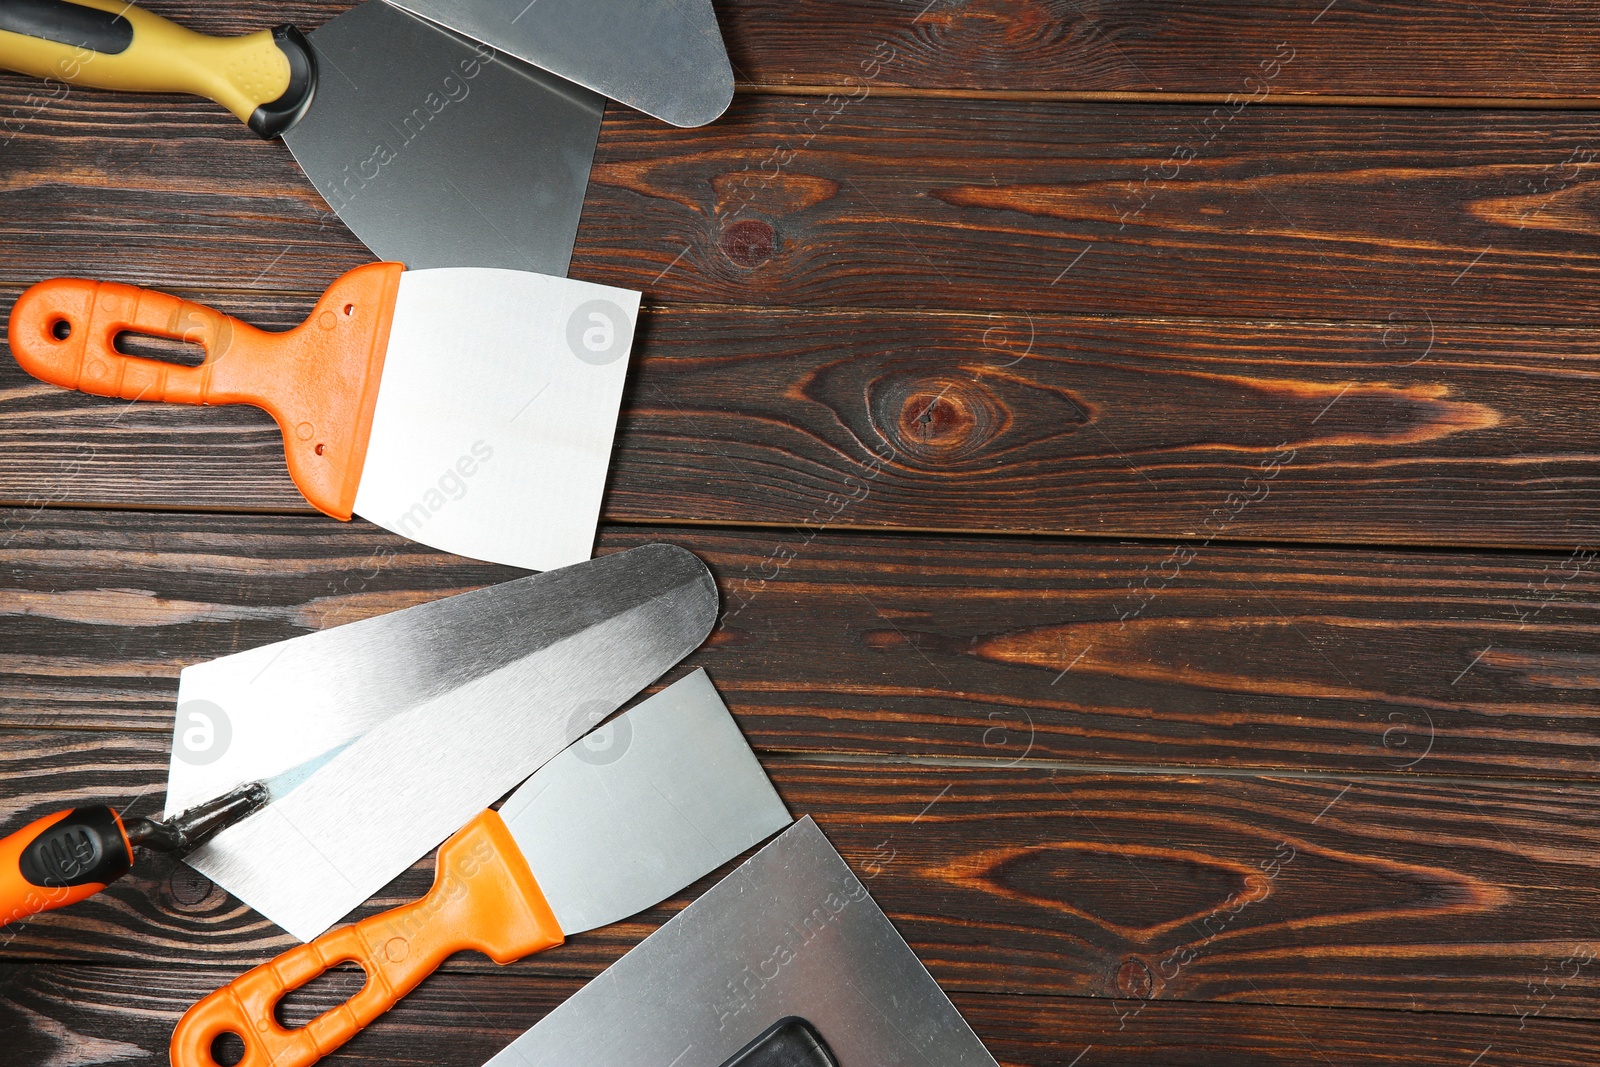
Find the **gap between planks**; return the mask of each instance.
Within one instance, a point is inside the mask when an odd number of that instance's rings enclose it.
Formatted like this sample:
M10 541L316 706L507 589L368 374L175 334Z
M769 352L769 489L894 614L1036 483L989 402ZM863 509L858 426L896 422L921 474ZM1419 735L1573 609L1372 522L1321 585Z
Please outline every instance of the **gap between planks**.
M1466 96L1401 96L1281 92L1251 102L1252 107L1291 106L1393 109L1513 110L1600 110L1600 97L1488 97ZM1237 93L1166 92L1162 91L939 89L899 86L870 86L867 95L894 98L914 98L1053 103L1230 106L1239 102ZM842 90L858 90L862 85L828 84L736 83L735 95L826 96Z
M1197 535L1154 535L1137 532L1060 532L974 528L855 525L843 522L816 524L753 520L737 523L714 519L702 520L678 516L655 518L609 518L602 514L601 528L712 529L731 533L771 531L834 533L876 536L939 539L1034 541L1056 545L1117 545L1161 547L1182 544ZM1344 541L1230 538L1219 535L1209 543L1243 549L1271 551L1383 552L1472 556L1546 556L1566 558L1572 554L1572 545L1562 543L1540 544L1531 542L1474 544L1437 542ZM313 518L321 514L314 509L229 506L165 505L136 502L55 501L43 509L29 501L0 497L0 510L43 510L54 512L112 512L138 514L302 518Z

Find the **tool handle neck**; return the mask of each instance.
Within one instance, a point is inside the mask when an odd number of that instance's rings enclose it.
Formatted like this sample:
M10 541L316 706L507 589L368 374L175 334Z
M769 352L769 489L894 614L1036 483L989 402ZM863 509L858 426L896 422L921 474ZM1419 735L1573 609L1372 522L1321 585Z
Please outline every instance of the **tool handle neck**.
M314 98L318 77L316 54L308 39L295 27L283 24L270 30L274 45L283 55L289 64L289 79L281 94L275 99L260 103L247 119L249 127L261 137L271 139L279 137L294 127L308 111Z
M560 927L503 820L493 811L484 812L439 848L435 884L423 899L318 937L247 973L194 1005L180 1020L171 1044L172 1067L218 1067L211 1051L215 1040L231 1031L243 1040L246 1052L236 1067L308 1067L385 1013L455 952L476 949L502 965L564 942ZM358 964L366 973L366 983L351 1000L292 1031L279 1023L274 1010L282 997L346 961Z
M0 841L0 926L90 897L128 872L133 862L132 848L118 814L107 806L92 806L50 814Z
M195 33L123 0L8 0L0 6L0 67L76 86L128 91L184 93L212 98L265 137L277 136L293 126L308 108L316 89L317 70L314 54L305 38L287 26L226 39Z
M212 405L246 403L270 412L283 432L289 471L300 490L319 511L349 520L362 468L403 265L377 262L348 272L329 288L303 324L285 333L266 333L208 307L162 293L120 284L60 278L33 286L17 302L10 318L9 339L15 359L32 375L52 384L104 397ZM205 350L205 361L194 367L124 354L116 347L122 335L145 335L196 344Z

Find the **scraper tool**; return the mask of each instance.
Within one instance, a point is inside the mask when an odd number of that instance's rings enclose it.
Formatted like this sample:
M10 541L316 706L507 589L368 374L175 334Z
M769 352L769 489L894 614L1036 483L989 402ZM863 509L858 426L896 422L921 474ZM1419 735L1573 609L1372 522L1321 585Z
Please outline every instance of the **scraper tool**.
M30 374L52 384L106 397L194 404L251 404L272 413L283 435L290 475L308 500L327 515L346 521L355 513L403 536L463 556L542 571L586 560L592 549L639 304L637 292L522 271L476 268L413 270L389 262L357 268L333 283L300 328L269 334L206 307L132 286L75 279L44 281L25 292L12 310L8 337L14 357ZM123 354L117 347L123 334L156 336L201 345L207 357L197 368Z
M311 181L343 221L378 257L421 267L490 266L565 275L570 259L605 101L596 94L378 0L368 0L305 36L289 25L229 39L198 35L122 0L8 0L0 5L0 67L77 86L133 91L187 93L215 99L262 137L282 137Z
M316 937L650 683L705 640L717 615L717 589L704 563L684 549L657 543L186 667L180 679L166 810L177 812L249 782L322 760L294 791L220 833L187 857L189 864L303 941Z
M369 1025L457 951L476 950L503 964L561 944L570 935L613 923L655 905L789 823L789 815L703 670L674 684L555 757L514 793L499 812L485 811L439 848L435 886L422 900L332 932L246 974L190 1008L174 1032L172 1067L215 1067L210 1049L222 1034L237 1033L246 1047L238 1067L307 1067ZM280 1025L274 1011L281 997L343 961L356 961L367 974L365 986L350 1001L295 1030Z

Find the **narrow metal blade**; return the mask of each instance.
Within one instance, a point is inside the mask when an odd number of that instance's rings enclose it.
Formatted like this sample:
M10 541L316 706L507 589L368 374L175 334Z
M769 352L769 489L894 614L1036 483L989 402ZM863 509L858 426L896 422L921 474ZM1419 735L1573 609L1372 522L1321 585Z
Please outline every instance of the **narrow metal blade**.
M459 555L538 570L561 567L589 558L593 547L640 299L636 292L521 271L459 268L404 272L401 279L369 440L354 507L357 514L404 536Z
M461 594L186 667L181 671L165 811L171 817L248 782L269 780L350 743L383 722L583 632L614 615L657 597L680 597L687 612L679 624L686 651L703 640L715 612L716 588L698 557L671 545L650 545L557 570ZM684 653L676 653L656 671L657 677ZM696 590L691 599L679 590Z
M719 1067L778 1020L796 1016L812 1024L841 1064L880 1067L997 1067L995 1061L813 821L806 816L489 1061L488 1067Z
M330 750L329 736L353 740L287 795L222 833L187 858L193 866L304 941L316 936L700 644L714 623L718 603L714 581L696 556L670 545L652 545L283 643L278 659L259 669L256 655L244 667L257 673L241 682L236 656L214 662L189 692L205 692L207 709L231 721L233 738L214 764L196 766L186 759L184 708L180 705L168 799L169 811L179 811L243 781L267 779ZM244 738L265 740L274 753L271 761L240 747ZM205 797L193 782L206 778L228 784ZM318 736L308 745L301 736L303 726ZM334 721L317 729L320 716Z
M378 0L368 0L309 34L320 72L310 112L283 138L314 185L355 234L381 258L417 267L494 266L564 275L569 264L604 105L602 97L547 72L509 58Z
M580 740L542 767L500 809L565 934L569 935L617 922L661 902L790 823L790 816L704 670L696 671Z
M711 0L469 0L390 0L394 4L676 126L691 127L710 123L727 109L733 94L735 80Z

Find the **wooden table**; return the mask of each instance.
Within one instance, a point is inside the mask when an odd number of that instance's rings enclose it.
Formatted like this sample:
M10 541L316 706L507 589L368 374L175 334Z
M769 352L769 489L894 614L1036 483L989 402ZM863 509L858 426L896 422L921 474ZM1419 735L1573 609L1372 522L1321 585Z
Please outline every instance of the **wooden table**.
M794 812L812 812L999 1059L1008 1064L1568 1064L1597 1061L1600 625L1600 205L1596 3L1381 5L1344 0L1082 4L1069 0L730 0L719 8L742 90L722 122L683 132L612 105L601 136L572 276L645 291L647 305L607 498L600 551L668 539L702 554L719 578L726 611L713 639L684 665L709 669ZM0 825L97 798L158 809L181 666L516 576L311 514L285 474L277 431L264 413L99 401L37 383L0 359ZM0 285L5 308L35 280L68 273L171 289L270 328L297 323L326 283L370 257L324 210L288 156L203 101L77 91L60 100L0 77ZM6 931L0 954L0 1062L19 1067L165 1063L169 1031L186 1005L292 940L184 866L156 859L98 899ZM462 957L331 1062L475 1067L710 884L644 915L508 969ZM151 3L209 33L322 22L346 3ZM285 1008L301 1022L354 987L344 974ZM362 915L422 892L431 858L389 886Z

